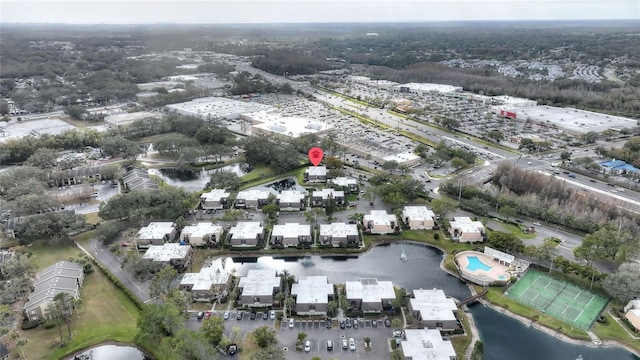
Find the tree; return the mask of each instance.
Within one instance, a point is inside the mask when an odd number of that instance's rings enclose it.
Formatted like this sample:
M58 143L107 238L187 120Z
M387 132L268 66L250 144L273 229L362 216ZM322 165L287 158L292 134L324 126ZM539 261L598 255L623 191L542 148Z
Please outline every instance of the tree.
M466 161L464 159L457 157L455 157L450 160L451 166L455 168L457 170L462 168L468 165Z
M504 141L504 136L503 132L496 130L490 130L492 131L488 131L485 135L488 139L492 140L497 143L500 143L503 139Z
M95 238L105 245L109 245L115 241L120 233L122 229L120 224L116 221L110 220L112 221L106 221L99 224L101 225L97 227L94 233Z
M338 307L338 303L335 301L330 301L327 305L327 314L331 317L335 316L337 313Z
M596 132L590 131L582 135L582 139L585 143L590 144L592 144L596 142L598 138L598 134Z
M221 317L217 316L213 316L205 320L200 330L207 340L214 346L218 346L222 339L225 330L224 321Z
M571 156L571 153L568 151L563 151L560 155L560 159L561 159L563 163L570 160Z
M216 348L210 344L203 333L184 328L182 328L172 337L170 338L172 350L180 359L201 360L217 359Z
M150 341L155 341L159 340L161 336L166 335L170 336L175 334L183 327L184 321L182 317L181 312L172 302L167 302L163 304L146 304L143 308L138 319L138 331L136 335L136 339L143 342Z
M139 280L146 280L156 267L156 265L151 261L147 259L142 258L138 251L129 251L125 256L121 266L128 272L132 274Z
M382 168L389 171L389 175L390 174L395 170L397 169L399 165L397 161L393 160L389 160L391 161L386 161L382 164Z
M209 182L205 185L207 189L214 189L212 188L224 189L237 190L240 184L241 180L236 174L228 171L217 171L211 175Z
M613 297L625 305L631 298L640 294L640 264L631 262L621 264L615 273L608 276L604 279L603 284L604 289Z
M135 160L135 158L143 152L139 145L132 141L124 138L121 136L105 136L101 142L100 147L104 155L115 157L121 157L130 160Z
M276 216L279 211L280 210L278 205L274 204L268 204L264 206L263 205L262 211L269 219L274 220L276 219Z
M469 360L484 360L484 345L482 341L478 340L475 344L471 355L471 359Z
M625 251L620 251L630 246L637 246L638 239L628 232L616 229L614 225L609 223L592 233L585 236L580 246L574 248L574 256L578 259L585 260L590 267L593 260L604 259L610 259L618 261L620 263L625 261L629 254Z
M440 121L440 125L445 127L445 128L449 130L454 129L459 127L460 125L459 121L449 118L445 118Z
M29 256L25 254L16 252L14 256L4 262L2 269L7 278L15 279L16 278L21 278L26 275L30 274L34 267L31 261Z
M55 320L60 332L61 342L65 342L62 334L61 323L66 323L68 331L69 341L71 338L71 330L70 326L72 313L76 303L74 298L68 293L62 292L55 295L53 299L47 307L46 311L47 317Z
M150 290L150 295L153 297L158 297L164 299L168 296L171 290L171 284L177 275L177 271L171 266L163 266L156 274L151 283L149 288ZM144 258L143 261L147 261Z
M275 330L266 326L263 326L256 329L252 332L254 340L259 347L264 349L268 347L277 343L276 333Z
M57 155L57 151L52 151L51 149L39 148L27 159L26 164L42 169L47 169L52 168L56 166Z
M489 246L498 250L508 253L512 254L517 253L522 253L525 248L524 244L521 239L514 235L510 233L503 232L497 231L493 231L489 233L488 239L489 241Z
M499 213L508 223L509 219L509 218L513 217L517 214L516 209L508 205L505 205L500 208Z
M445 219L447 214L451 211L456 207L454 203L450 200L446 198L439 199L432 199L430 203L434 213L442 219Z
M85 119L85 118L88 114L88 112L84 108L80 106L72 105L67 108L66 112L71 118L81 120Z

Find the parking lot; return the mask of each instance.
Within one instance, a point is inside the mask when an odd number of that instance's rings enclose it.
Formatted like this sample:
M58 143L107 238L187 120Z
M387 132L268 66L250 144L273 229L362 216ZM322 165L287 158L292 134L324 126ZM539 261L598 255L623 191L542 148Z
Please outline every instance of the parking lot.
M392 337L393 329L385 326L383 320L375 319L361 319L353 320L358 322L357 329L354 324L349 328L340 329L339 320L333 319L331 328L327 328L325 320L303 319L294 319L294 326L291 328L287 319L283 319L277 331L278 344L285 350L287 359L309 359L314 356L324 357L329 356L333 359L357 359L361 357L368 359L389 359L389 350L388 339ZM261 326L275 326L277 321L273 319L263 320L261 311L257 311L255 320L250 320L250 311L229 311L229 320L225 320L225 334L229 337L234 327L238 327L243 336ZM310 352L295 352L295 345L300 332L307 334L307 339L310 343ZM190 317L186 322L187 328L198 331L204 320L197 318L197 312L190 312ZM366 351L364 339L368 337L371 341L371 351ZM349 349L348 340L354 338L355 350ZM210 316L223 316L224 311L213 311ZM328 339L333 341L333 349L329 350L327 346ZM343 348L342 339L347 340L347 347ZM238 313L242 313L242 318L238 320Z

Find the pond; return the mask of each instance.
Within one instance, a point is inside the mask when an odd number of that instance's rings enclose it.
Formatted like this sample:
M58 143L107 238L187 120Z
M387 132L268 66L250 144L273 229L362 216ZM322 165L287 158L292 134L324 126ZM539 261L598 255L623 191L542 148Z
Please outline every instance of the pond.
M459 279L441 270L439 266L444 254L436 249L418 244L400 242L374 247L368 252L359 256L312 256L283 258L273 257L239 257L214 260L215 267L224 263L226 270L235 269L238 276L245 276L249 269L271 269L279 271L286 269L293 275L300 277L315 275L326 275L331 283L342 283L364 277L371 277L389 281L408 290L438 288L444 290L447 295L462 300L470 295L468 287ZM545 359L574 360L581 354L584 360L640 360L628 351L620 348L595 348L567 343L525 325L518 321L482 305L471 306L470 312L474 315L481 339L485 342L486 360L536 360Z
M166 169L150 169L148 174L158 176L165 182L170 185L182 188L190 192L194 192L202 190L209 181L211 175L222 171L231 172L241 177L250 171L249 164L232 164L217 169L209 170Z
M266 190L276 195L280 193L284 190L295 190L299 191L303 193L307 193L307 190L303 186L299 185L296 179L292 177L281 179L271 183L266 184L253 187L252 189Z
M100 345L85 351L79 354L73 355L65 360L152 360L152 358L145 355L142 351L135 347L131 346L107 344L109 345Z

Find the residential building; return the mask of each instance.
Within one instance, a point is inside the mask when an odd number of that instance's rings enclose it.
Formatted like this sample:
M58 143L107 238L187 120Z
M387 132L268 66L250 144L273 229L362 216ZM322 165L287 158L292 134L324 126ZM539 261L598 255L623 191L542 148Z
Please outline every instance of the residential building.
M312 166L307 169L304 174L304 182L314 182L323 183L327 181L327 168L324 166Z
M181 232L180 240L189 244L192 246L203 246L215 244L222 238L223 230L222 226L214 224L210 222L201 222L194 225L185 226Z
M264 229L260 222L238 222L235 226L230 229L227 238L227 244L234 247L246 247L257 246L264 236Z
M24 306L25 313L30 321L40 320L46 317L46 309L55 296L61 293L66 293L75 299L80 299L80 289L84 280L84 275L83 266L78 263L66 261L60 261L42 270L36 277L33 287L34 289L28 298Z
M257 209L267 204L267 202L270 192L265 190L252 189L250 190L245 190L238 192L234 205L235 208L253 208Z
M627 321L637 330L635 331L640 331L640 299L635 299L630 301L625 307L624 310L624 316Z
M334 179L332 179L328 181L338 187L345 189L346 193L352 194L357 193L359 189L357 179L348 177L337 177Z
M131 191L136 190L150 190L157 189L158 185L156 181L152 180L149 175L147 170L135 168L127 172L123 179L123 184L125 188Z
M201 202L201 207L206 210L213 209L223 209L229 207L228 201L229 199L230 193L223 189L212 189L211 191L202 194L200 198Z
M458 308L453 298L446 296L443 290L438 289L426 290L421 289L417 290L413 290L413 298L409 299L408 309L414 318L418 320L423 327L431 329L436 329L453 330L459 328L459 324L457 316Z
M239 298L239 302L242 306L255 307L268 307L273 305L275 294L281 286L281 277L277 277L275 270L249 270L247 276L241 278L238 286L240 293Z
M182 245L178 243L168 243L161 245L151 245L142 257L144 259L148 259L154 262L166 265L170 265L179 270L182 270L189 263L191 252L191 246L187 245Z
M100 181L102 171L104 170L102 165L98 166L90 167L81 167L70 169L50 172L48 175L49 183L54 186L63 186L80 184L85 180L89 182L94 181Z
M210 267L204 267L197 273L185 273L180 283L180 287L181 289L190 291L194 300L199 301L210 301L219 298L227 289L232 278L229 272L220 267L208 266Z
M292 223L288 223L284 224L277 224L273 226L270 243L273 245L286 247L291 246L308 246L312 243L311 226L306 224Z
M326 205L329 200L332 198L337 206L343 206L345 202L345 196L344 191L340 191L331 188L327 188L317 191L313 191L312 196L312 201L311 206L322 206Z
M480 242L484 241L485 233L484 225L479 221L473 221L468 217L453 217L454 220L450 222L449 232L452 237L453 241L466 242Z
M349 307L360 310L365 313L373 312L377 313L381 312L385 309L390 309L395 298L395 292L391 281L379 281L374 278L362 278L357 281L347 281L345 285L347 301Z
M284 190L276 196L276 201L281 211L300 211L305 209L305 194L299 191L295 190Z
M141 228L138 232L137 248L142 249L149 248L150 245L162 245L167 241L171 241L175 237L177 232L174 223L170 222L152 222L146 226Z
M425 206L405 206L403 209L402 216L404 223L411 229L433 229L434 225L435 225L434 220L435 216L434 212L430 210Z
M457 360L456 354L452 344L449 340L444 340L439 330L433 329L407 329L403 331L405 338L401 341L401 345L405 360L422 360L426 359L433 360Z
M320 233L318 239L320 245L337 247L342 246L360 246L360 237L358 228L356 224L336 223L329 224L320 224Z
M392 214L388 214L385 210L371 210L370 214L364 215L363 220L363 224L365 228L372 234L382 234L393 233L398 226L396 216Z
M305 279L299 279L298 283L292 285L291 294L296 300L295 311L298 315L326 315L328 303L334 299L334 288L333 284L329 283L327 276L309 276Z

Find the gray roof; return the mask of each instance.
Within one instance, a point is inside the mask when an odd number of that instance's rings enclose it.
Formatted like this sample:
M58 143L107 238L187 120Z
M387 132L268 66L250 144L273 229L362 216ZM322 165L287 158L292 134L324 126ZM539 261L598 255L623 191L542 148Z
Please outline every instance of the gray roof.
M83 266L77 263L66 261L61 261L44 269L38 274L37 279L34 284L34 291L29 295L28 300L24 307L27 311L37 307L50 300L60 293L68 293L75 297L79 290L79 285L78 281L83 277Z
M135 168L127 172L122 181L129 190L141 190L154 189L158 188L158 184L153 180L150 177L147 170Z

